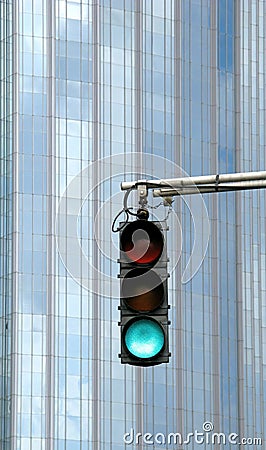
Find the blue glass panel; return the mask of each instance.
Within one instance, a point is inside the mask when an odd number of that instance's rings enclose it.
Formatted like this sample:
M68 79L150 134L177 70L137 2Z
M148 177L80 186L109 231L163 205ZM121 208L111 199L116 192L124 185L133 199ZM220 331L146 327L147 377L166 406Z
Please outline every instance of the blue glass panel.
M226 0L219 0L218 5L219 24L219 29L220 33L226 33L226 21L227 15Z
M226 70L226 36L224 33L220 33L219 36L219 68L222 70Z

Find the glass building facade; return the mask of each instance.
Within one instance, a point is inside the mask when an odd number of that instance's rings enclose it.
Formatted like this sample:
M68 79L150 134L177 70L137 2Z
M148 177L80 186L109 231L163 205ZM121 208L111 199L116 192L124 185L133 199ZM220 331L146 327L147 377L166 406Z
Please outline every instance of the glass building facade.
M197 200L176 199L173 213L169 215L168 252L170 261L169 300L171 304L170 363L152 368L138 368L121 365L118 356L120 351L118 272L118 237L111 233L112 220L121 207L120 181L133 179L174 177L183 171L192 176L242 171L264 170L265 166L266 47L265 0L5 0L0 3L1 180L0 185L0 426L1 450L98 450L134 448L177 448L179 440L168 443L168 433L181 433L184 438L195 430L202 432L204 422L211 422L214 432L235 433L241 438L262 439L248 443L251 450L265 447L266 408L266 298L265 191L206 195L204 199L210 223L209 243L193 276L183 278L197 236L197 245L203 249L207 230L197 225L205 220L203 208L197 209ZM207 443L206 432L204 444L191 439L178 447L186 449L235 449L234 443ZM161 219L167 211L162 207L152 211ZM143 437L146 432L152 435L148 444Z

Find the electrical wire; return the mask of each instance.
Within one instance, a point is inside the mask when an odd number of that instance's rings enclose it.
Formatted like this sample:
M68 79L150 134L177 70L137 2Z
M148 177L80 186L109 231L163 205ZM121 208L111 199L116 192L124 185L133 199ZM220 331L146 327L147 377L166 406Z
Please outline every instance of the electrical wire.
M121 231L126 225L129 221L129 215L137 216L137 214L132 212L133 211L129 211L133 209L132 207L128 207L128 198L134 187L133 187L129 189L128 189L125 194L124 196L123 203L123 207L118 213L115 217L112 223L112 227L111 228L114 233ZM115 225L118 219L124 212L126 216L126 218L123 224L120 226L116 228L115 229Z
M119 211L119 212L115 217L112 223L112 232L116 233L117 232L121 231L125 226L128 222L129 220L129 216L128 211L126 211L123 209ZM124 223L120 226L116 228L115 229L115 224L117 220L122 213L125 213L126 215L126 219Z
M159 208L159 207L164 205L163 201L162 203L161 201L159 204L152 206L150 204L149 208L151 209L155 209Z
M127 206L128 198L130 194L133 190L134 188L135 190L135 186L131 188L127 190L127 191L124 197L123 206L124 207L123 210L129 214L135 216L137 216L137 214L130 211L130 210L134 208L130 207L130 208Z
M171 212L173 211L173 207L170 205L167 212L166 217L165 216L164 221L167 221L169 217Z

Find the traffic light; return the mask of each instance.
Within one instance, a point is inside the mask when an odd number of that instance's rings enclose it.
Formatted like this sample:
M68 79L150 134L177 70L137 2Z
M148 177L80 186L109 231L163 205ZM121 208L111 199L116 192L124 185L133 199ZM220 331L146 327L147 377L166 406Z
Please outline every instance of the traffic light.
M169 327L168 313L169 307L168 303L167 280L168 276L167 267L166 238L166 222L138 220L121 224L120 239L120 305L121 347L121 363L139 366L151 366L169 362L168 325Z

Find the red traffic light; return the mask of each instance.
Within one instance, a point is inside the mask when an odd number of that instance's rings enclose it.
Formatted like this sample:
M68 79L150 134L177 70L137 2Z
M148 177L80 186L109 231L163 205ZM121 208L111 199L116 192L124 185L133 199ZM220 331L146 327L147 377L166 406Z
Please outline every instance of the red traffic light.
M163 236L158 227L152 222L140 220L136 220L128 224L122 232L120 242L121 249L125 254L129 260L137 264L155 264L161 256L163 250L164 244Z

